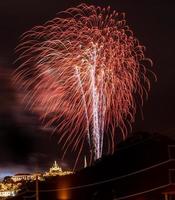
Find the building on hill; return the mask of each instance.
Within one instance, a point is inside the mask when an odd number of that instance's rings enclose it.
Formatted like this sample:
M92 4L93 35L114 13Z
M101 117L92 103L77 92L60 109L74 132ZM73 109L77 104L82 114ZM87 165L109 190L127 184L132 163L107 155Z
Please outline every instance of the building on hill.
M71 171L63 171L61 167L60 167L56 161L52 164L54 165L49 169L49 171L44 173L43 175L44 177L53 176L62 176L74 173Z
M25 181L34 180L34 175L33 174L23 173L19 173L17 174L16 174L10 178L15 182Z
M8 190L6 191L0 191L0 198L14 197L15 196L17 192L13 190Z
M62 176L74 173L71 171L63 171L61 167L60 167L56 161L55 161L50 169L42 174L43 173L35 173L31 174L27 173L19 173L11 177L11 180L15 182L28 181L34 181L36 180L36 176L37 176L39 180L43 180L44 177L55 176Z
M0 182L0 199L2 198L11 197L15 196L20 190L20 188L21 184L19 183L18 183L10 182L12 183L8 182L9 183Z
M36 176L40 179L38 180L42 180L42 173L35 173L31 174L27 173L19 173L11 177L11 181L12 180L15 182L29 181L33 181L36 180Z

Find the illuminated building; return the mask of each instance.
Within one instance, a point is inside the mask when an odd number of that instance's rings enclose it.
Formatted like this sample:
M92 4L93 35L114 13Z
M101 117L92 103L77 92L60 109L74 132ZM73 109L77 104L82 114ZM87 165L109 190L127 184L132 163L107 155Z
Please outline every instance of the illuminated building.
M15 196L18 192L19 190L20 192L20 188L22 184L20 183L6 183L0 182L0 199L3 198L7 197L11 197Z
M17 174L11 177L11 178L14 182L27 181L34 181L36 179L36 175L39 177L40 180L42 175L41 174Z
M32 174L17 174L11 177L11 178L14 182L23 181L23 180L26 181L32 180L34 178Z
M45 172L43 176L58 176L56 175L62 176L74 173L71 171L63 171L61 167L59 167L59 166L56 161L55 161L53 165L49 170L49 172Z
M0 191L0 197L12 197L16 195L16 191L10 190L12 191L9 190L7 191Z

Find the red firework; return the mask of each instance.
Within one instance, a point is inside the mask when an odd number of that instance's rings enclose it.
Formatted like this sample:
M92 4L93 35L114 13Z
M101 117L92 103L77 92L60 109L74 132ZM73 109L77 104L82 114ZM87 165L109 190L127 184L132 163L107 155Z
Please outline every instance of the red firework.
M140 98L143 105L143 97L150 89L150 82L147 75L152 72L147 69L148 65L152 64L150 59L146 58L144 54L144 48L135 37L126 23L125 17L123 13L119 13L108 8L103 8L81 4L75 8L71 8L59 14L58 17L46 23L42 26L38 26L27 32L22 37L20 43L16 50L19 55L18 61L21 63L15 74L15 82L19 89L26 91L25 100L29 109L39 113L43 122L46 127L55 127L55 131L60 134L59 142L62 142L65 154L70 147L73 151L78 151L77 159L82 151L84 142L88 137L89 144L94 153L94 159L98 158L102 155L103 147L103 137L108 142L108 152L113 152L116 141L116 127L119 128L123 138L126 138L128 129L134 121L136 110L136 96Z

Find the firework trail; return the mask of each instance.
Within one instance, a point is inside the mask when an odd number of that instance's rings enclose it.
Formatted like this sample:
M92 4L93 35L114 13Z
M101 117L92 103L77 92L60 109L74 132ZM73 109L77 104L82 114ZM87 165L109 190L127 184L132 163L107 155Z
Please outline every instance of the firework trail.
M63 144L65 154L70 147L74 151L79 151L78 156L82 151L84 142L88 140L90 149L93 153L94 160L102 156L103 150L104 138L108 146L108 152L113 152L116 140L116 126L120 131L124 140L126 138L128 129L134 121L138 99L141 105L143 104L143 98L148 92L150 88L150 82L147 75L153 73L146 67L152 64L150 60L145 57L144 52L144 47L141 46L126 23L124 14L111 11L110 7L103 8L82 4L74 8L71 8L63 12L59 13L58 17L46 23L42 26L38 26L25 33L22 37L16 51L19 55L17 62L21 63L15 74L15 83L18 88L26 93L24 99L27 103L27 107L35 112L39 113L43 122L46 127L51 126L55 127L55 130L60 136L59 142Z

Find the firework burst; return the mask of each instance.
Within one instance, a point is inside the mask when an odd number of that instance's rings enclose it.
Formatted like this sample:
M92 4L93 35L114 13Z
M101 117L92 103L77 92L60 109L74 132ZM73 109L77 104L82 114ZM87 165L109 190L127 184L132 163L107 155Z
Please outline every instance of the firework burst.
M126 23L125 17L123 13L119 13L108 8L103 8L81 4L75 8L71 8L63 12L59 13L58 17L46 23L42 26L38 26L22 35L21 39L16 51L20 55L17 61L21 63L15 74L15 83L19 89L26 92L24 99L29 109L39 113L44 124L47 127L53 126L60 137L59 141L62 144L65 154L70 147L74 151L78 151L78 158L87 139L90 149L93 153L94 160L102 157L104 140L108 142L108 152L113 152L116 141L116 128L117 126L124 140L127 135L128 129L134 121L136 110L136 96L140 98L140 104L143 104L143 98L150 89L150 82L147 75L152 72L146 68L153 63L144 56L144 47L139 43Z

